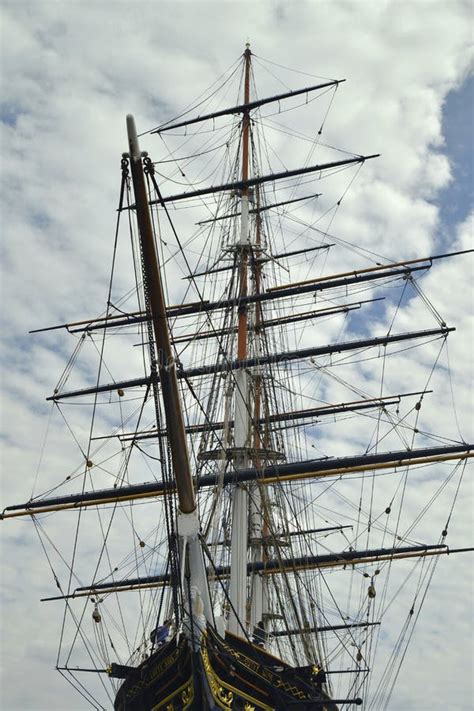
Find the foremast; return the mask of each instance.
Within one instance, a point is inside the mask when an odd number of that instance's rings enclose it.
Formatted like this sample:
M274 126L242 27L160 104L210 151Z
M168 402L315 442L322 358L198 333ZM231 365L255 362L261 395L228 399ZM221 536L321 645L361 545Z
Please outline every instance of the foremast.
M189 574L190 596L194 601L195 612L203 613L208 622L212 619L212 614L206 574L201 543L199 538L200 526L188 452L186 435L177 379L175 358L172 351L159 261L155 243L142 161L143 155L140 150L133 115L127 115L127 128L131 171L136 203L136 210L142 258L143 280L157 348L156 362L151 365L161 384L162 396L179 508L178 521L178 535L180 546L181 571L184 571L184 564L188 564ZM158 379L154 377L151 384L156 388Z

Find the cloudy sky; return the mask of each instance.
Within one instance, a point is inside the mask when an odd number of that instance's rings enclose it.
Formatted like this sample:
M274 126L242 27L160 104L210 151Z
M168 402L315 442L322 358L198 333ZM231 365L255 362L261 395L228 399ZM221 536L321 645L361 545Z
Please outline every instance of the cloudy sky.
M451 0L294 2L80 2L28 2L1 3L2 235L2 503L6 505L27 500L33 489L49 412L43 398L51 393L72 346L61 338L27 336L30 329L96 314L104 301L117 203L119 155L126 149L124 116L131 111L144 131L177 114L237 60L247 40L258 57L317 76L345 78L331 112L330 143L361 154L382 153L381 158L365 168L331 230L367 247L377 241L377 251L391 259L411 258L472 247L472 139L473 107L471 3ZM89 708L53 670L60 622L58 612L38 599L55 592L38 540L28 520L2 523L2 563L1 708L9 711ZM441 560L423 615L389 708L398 711L469 710L472 706L472 566L468 557ZM449 325L456 325L449 352L460 430L465 440L473 442L471 405L472 257L444 263L430 273L424 288ZM467 479L457 507L458 525L448 543L454 547L472 544L472 485ZM440 409L433 425L445 424L449 436L459 438L451 407L444 423ZM400 314L400 324L411 328L419 315L413 305ZM276 93L270 74L262 70L259 94ZM48 459L49 475L59 479L64 460ZM312 83L312 78L291 74L291 88ZM153 152L157 140L147 137L143 147ZM441 393L449 397L451 383L439 383Z

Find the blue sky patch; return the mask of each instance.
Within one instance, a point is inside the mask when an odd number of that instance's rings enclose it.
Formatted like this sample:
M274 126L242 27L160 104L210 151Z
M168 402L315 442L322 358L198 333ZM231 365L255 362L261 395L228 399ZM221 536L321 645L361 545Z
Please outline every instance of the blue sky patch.
M443 133L446 143L446 151L450 161L453 179L447 187L439 194L439 206L443 227L448 229L465 220L473 205L474 181L472 132L474 124L474 76L469 76L460 88L448 94L443 109Z

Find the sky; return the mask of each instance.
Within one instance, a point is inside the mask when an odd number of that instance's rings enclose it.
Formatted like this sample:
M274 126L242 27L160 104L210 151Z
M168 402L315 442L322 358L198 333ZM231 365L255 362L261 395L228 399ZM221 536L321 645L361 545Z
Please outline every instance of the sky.
M22 2L1 2L1 226L2 376L1 423L2 427L1 506L27 500L35 486L50 409L43 400L52 391L72 347L64 336L29 336L29 329L79 319L99 311L104 300L118 196L120 155L126 147L124 115L134 112L140 132L174 116L239 57L247 40L258 57L317 76L346 78L331 109L327 142L361 154L383 154L364 168L332 225L332 231L365 247L378 243L376 251L394 261L472 247L473 146L472 11L471 2L424 0L249 2ZM30 521L2 522L1 666L0 705L6 711L89 708L53 670L60 624L58 612L38 599L55 593L47 565ZM473 614L472 565L466 556L441 561L390 707L391 711L467 710L472 707ZM452 385L463 437L472 443L472 255L437 264L422 285L448 324L456 325L449 351L452 379L438 382L442 402L449 400ZM467 478L457 505L450 546L472 545L472 484ZM52 432L53 451L38 489L59 479L70 450L64 449L59 428ZM438 409L428 424L459 439L453 409ZM423 315L410 303L397 317L409 330ZM409 383L426 366L421 360L412 368L400 362ZM261 72L261 95L276 92L270 76ZM291 75L292 88L312 82L307 76ZM293 158L282 144L280 153L291 166ZM151 153L157 146L148 136L143 142ZM333 272L345 269L345 263L328 265Z

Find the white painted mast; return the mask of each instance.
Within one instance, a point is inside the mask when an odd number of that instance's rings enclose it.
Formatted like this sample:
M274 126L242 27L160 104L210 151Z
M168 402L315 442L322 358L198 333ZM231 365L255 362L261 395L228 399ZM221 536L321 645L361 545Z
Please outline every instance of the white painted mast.
M230 585L229 589L230 607L227 630L242 637L247 627L247 562L249 499L246 484L234 486L232 508L231 557ZM232 463L237 470L245 468L248 464L248 448L250 444L250 401L247 371L243 369L235 370L235 412L234 439L235 455ZM246 296L248 287L247 281L249 238L249 189L244 187L241 194L241 222L239 239L234 247L240 252L240 296ZM242 127L242 180L246 182L249 178L249 138L250 120L248 111L244 111ZM247 358L247 326L248 322L247 307L239 308L238 323L238 359ZM250 99L250 72L251 52L247 43L245 53L244 104L248 104Z
M264 512L265 507L264 494L258 482L252 482L249 489L250 503L249 529L251 552L251 559L254 563L261 562L264 558L265 552L263 539L266 534L268 540L268 510ZM267 607L266 584L264 576L258 572L253 572L250 578L250 593L249 597L250 615L250 628L253 632L257 627L266 632L267 618ZM268 446L268 442L262 440L258 426L261 416L262 392L262 380L257 369L254 375L254 400L253 411L255 426L252 439L252 443L255 453L253 466L258 467L262 464L260 452ZM256 198L255 252L254 273L255 293L261 293L261 272L262 266L260 260L262 250L261 216L258 210L260 206L259 195L257 187ZM255 303L252 349L252 356L258 358L261 354L261 329L262 319L261 304ZM259 636L259 643L267 636L260 631Z

